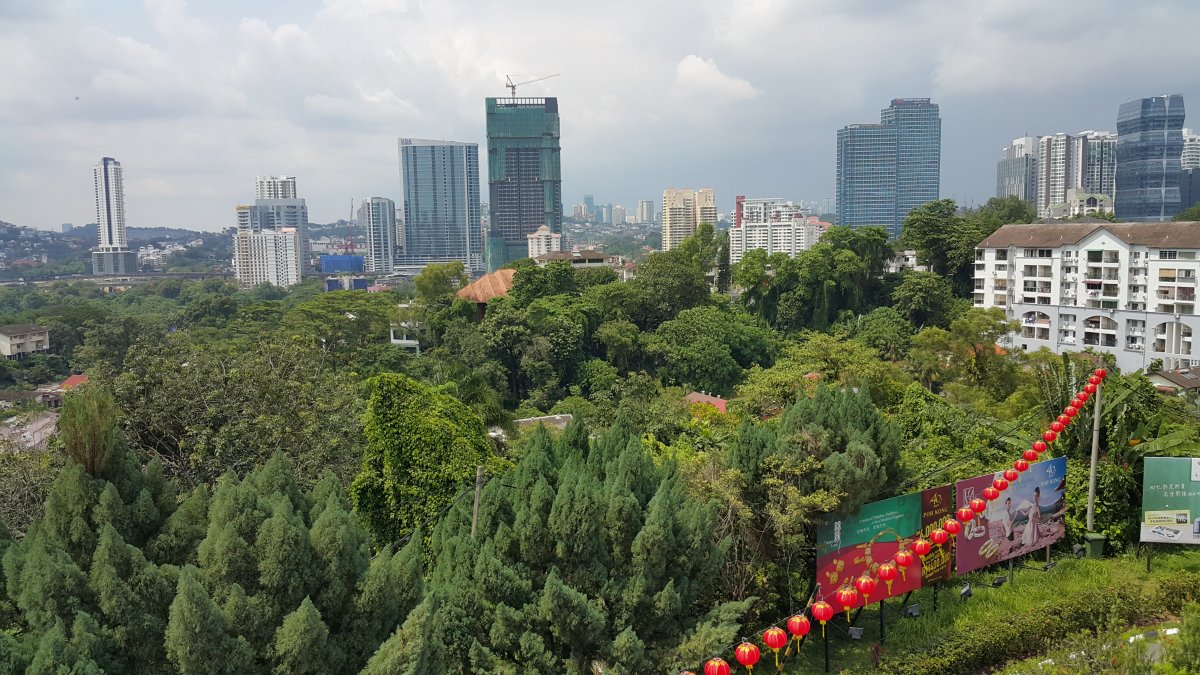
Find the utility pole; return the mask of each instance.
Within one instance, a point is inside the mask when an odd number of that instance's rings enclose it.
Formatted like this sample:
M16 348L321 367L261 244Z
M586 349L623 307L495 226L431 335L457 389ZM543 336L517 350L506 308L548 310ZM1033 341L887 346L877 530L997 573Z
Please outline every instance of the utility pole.
M1101 422L1101 401L1103 381L1096 385L1094 400L1094 414L1092 434L1091 463L1090 468L1089 489L1086 516L1086 529L1090 532L1094 531L1095 498L1096 494L1098 457Z
M471 527L471 539L475 538L480 502L482 487L484 483L484 465L478 465L476 474L473 511Z

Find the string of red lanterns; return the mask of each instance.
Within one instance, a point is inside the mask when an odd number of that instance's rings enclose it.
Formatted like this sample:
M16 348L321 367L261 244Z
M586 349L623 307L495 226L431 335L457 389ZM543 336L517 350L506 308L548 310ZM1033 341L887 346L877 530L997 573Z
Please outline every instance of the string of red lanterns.
M1068 427L1108 374L1105 369L1099 368L1092 373L1082 391L1077 392L1062 412L1020 458L1014 461L1012 469L1007 469L982 491L984 499L976 498L957 509L954 518L948 518L942 525L931 532L928 540L918 536L908 549L902 549L875 568L874 574L886 584L890 596L891 586L898 573L903 577L914 561L914 554L922 560L932 551L931 541L941 547L960 532L961 528L987 510L988 502L995 500L1031 466ZM835 598L845 611L848 620L860 593L866 606L877 587L870 569L854 580L854 587L843 587L837 591ZM762 656L755 644L744 638L734 651L735 660L751 672ZM776 668L780 668L779 651L787 645L788 635L776 626L770 626L762 635L763 643L775 652ZM787 631L797 643L811 631L811 623L804 612L791 616L786 623ZM835 614L833 606L819 598L806 609L820 623L824 637L826 624ZM714 655L704 666L704 675L731 675L731 666L723 659ZM693 671L683 670L679 675L696 675Z

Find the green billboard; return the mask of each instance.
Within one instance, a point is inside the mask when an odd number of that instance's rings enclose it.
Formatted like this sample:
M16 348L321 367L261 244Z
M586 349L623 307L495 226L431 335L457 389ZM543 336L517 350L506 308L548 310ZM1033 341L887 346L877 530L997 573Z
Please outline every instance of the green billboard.
M1147 542L1185 544L1200 544L1200 458L1156 457L1146 457L1144 463L1143 496L1140 541Z

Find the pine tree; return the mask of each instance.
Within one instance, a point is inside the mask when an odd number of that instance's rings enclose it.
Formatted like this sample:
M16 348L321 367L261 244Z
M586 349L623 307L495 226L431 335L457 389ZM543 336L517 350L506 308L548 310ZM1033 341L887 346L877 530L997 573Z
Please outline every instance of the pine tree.
M224 673L243 673L250 670L253 662L253 653L248 643L231 635L227 631L225 619L204 588L195 568L184 568L180 576L175 598L171 605L165 640L165 647L168 657L182 675L214 675Z
M68 640L62 621L57 621L39 640L37 650L27 671L27 675L103 675L104 672L97 663L79 653L75 646Z
M156 669L163 662L162 642L173 591L166 577L154 566L147 562L139 549L125 544L112 526L104 526L94 557L90 577L90 585L96 595L98 605L123 655L127 670L144 672Z
M6 631L0 631L0 673L22 673L26 671L31 657L25 650L24 645Z
M275 664L274 672L280 675L313 675L338 671L339 650L331 649L329 644L329 631L322 619L320 613L309 598L305 597L299 608L287 616L275 634L271 660Z
M58 622L72 621L77 611L91 608L91 594L85 575L63 550L54 546L46 540L50 537L44 530L34 529L21 544L21 552L15 546L6 553L6 578L9 596L13 597L26 625L38 633L50 630Z
M149 544L148 549L152 559L164 564L183 565L196 563L197 548L206 537L208 525L209 494L207 487L202 485L197 487L167 518Z
M275 513L261 525L253 549L258 571L258 587L262 589L263 599L266 605L272 609L275 624L293 608L297 607L305 597L313 593L320 580L316 557L309 539L309 533L302 520L292 510L292 504L283 496L277 493L271 496Z
M331 496L326 506L313 525L310 535L312 546L320 565L322 576L316 596L316 603L327 623L335 633L341 632L343 625L349 620L357 583L368 568L368 546L360 528L338 500Z

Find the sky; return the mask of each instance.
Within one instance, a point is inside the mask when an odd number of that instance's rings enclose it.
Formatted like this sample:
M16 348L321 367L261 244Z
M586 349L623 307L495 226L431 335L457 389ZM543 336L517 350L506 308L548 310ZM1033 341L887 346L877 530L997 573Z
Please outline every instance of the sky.
M504 80L560 75L519 89L522 96L558 96L561 116L563 192L566 212L585 195L633 209L639 199L659 200L667 187L713 187L722 211L732 210L735 195L819 200L833 196L836 130L846 124L875 122L892 98L930 97L940 105L943 123L942 196L977 205L994 194L996 161L1010 140L1023 135L1114 128L1119 103L1144 96L1179 92L1196 111L1188 126L1200 126L1200 40L1194 39L1200 4L1191 0L740 0L259 0L0 0L0 220L41 228L95 220L91 168L105 155L123 163L128 225L216 230L235 224L234 206L252 201L255 175L295 174L314 223L348 217L351 201L377 195L400 201L397 138L403 136L485 143L484 97L506 95Z

